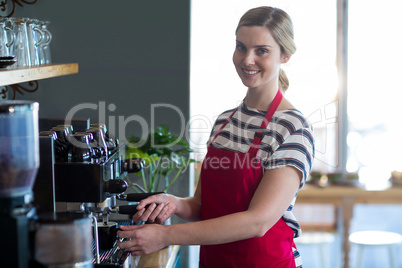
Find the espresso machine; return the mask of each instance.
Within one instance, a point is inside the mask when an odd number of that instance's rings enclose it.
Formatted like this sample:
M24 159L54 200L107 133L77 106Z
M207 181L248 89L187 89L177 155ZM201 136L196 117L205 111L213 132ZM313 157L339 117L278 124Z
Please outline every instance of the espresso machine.
M144 164L141 158L128 159L125 154L128 144L121 143L108 132L105 124L90 124L89 120L73 120L66 125L56 119L40 119L40 131L41 163L46 163L41 166L34 189L35 199L35 205L39 212L52 210L58 212L83 213L89 216L92 226L92 262L95 267L131 267L131 259L128 252L121 250L116 243L118 238L116 233L120 225L132 225L131 216L136 213L136 203L152 194L145 193L125 193L128 187L124 179L127 173L140 171ZM130 215L125 220L113 221L109 219L111 214L118 214ZM117 200L136 202L132 205L118 205ZM47 196L45 200L40 197Z
M146 193L125 193L128 186L124 179L128 172L139 172L144 165L141 159L126 159L127 144L121 143L109 134L104 124L90 124L89 119L74 119L66 126L64 120L56 119L38 119L38 103L22 101L2 101L0 105L0 261L0 267L38 268L101 267L116 267L127 268L131 267L130 255L115 244L118 239L116 233L120 225L133 224L129 215L126 220L110 221L109 216L114 213L133 215L136 211L136 205L117 205L117 200L137 202L151 195Z

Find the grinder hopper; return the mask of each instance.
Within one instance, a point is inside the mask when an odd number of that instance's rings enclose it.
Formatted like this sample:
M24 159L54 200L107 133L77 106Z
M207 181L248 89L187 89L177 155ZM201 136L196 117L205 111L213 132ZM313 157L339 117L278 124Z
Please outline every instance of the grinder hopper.
M21 101L1 101L0 104L0 197L18 197L32 192L32 189L39 166L39 159L38 116L39 105L37 102Z

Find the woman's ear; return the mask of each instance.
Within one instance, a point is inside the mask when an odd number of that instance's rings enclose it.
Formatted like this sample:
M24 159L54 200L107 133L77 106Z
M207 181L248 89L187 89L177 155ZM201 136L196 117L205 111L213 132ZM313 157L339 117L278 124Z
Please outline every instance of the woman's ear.
M289 61L290 57L289 55L283 54L281 57L281 63L287 63Z

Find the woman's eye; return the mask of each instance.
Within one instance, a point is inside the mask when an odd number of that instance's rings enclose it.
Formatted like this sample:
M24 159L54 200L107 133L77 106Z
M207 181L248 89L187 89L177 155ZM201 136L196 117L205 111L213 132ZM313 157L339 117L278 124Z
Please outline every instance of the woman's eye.
M260 54L267 54L269 51L266 49L258 49L257 53L258 51L258 54L262 55Z
M236 49L240 51L244 51L245 49L245 47L243 45L239 44L237 44L236 47Z

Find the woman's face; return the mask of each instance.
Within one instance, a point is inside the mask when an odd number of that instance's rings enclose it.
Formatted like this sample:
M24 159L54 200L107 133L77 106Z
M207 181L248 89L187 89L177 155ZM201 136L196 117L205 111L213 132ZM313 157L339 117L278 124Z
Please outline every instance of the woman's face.
M274 39L270 32L266 27L258 26L243 26L238 29L236 37L236 48L233 55L233 60L236 70L244 85L250 88L270 89L271 88L278 89L278 77L281 63L285 63L289 57L281 55L280 46Z

